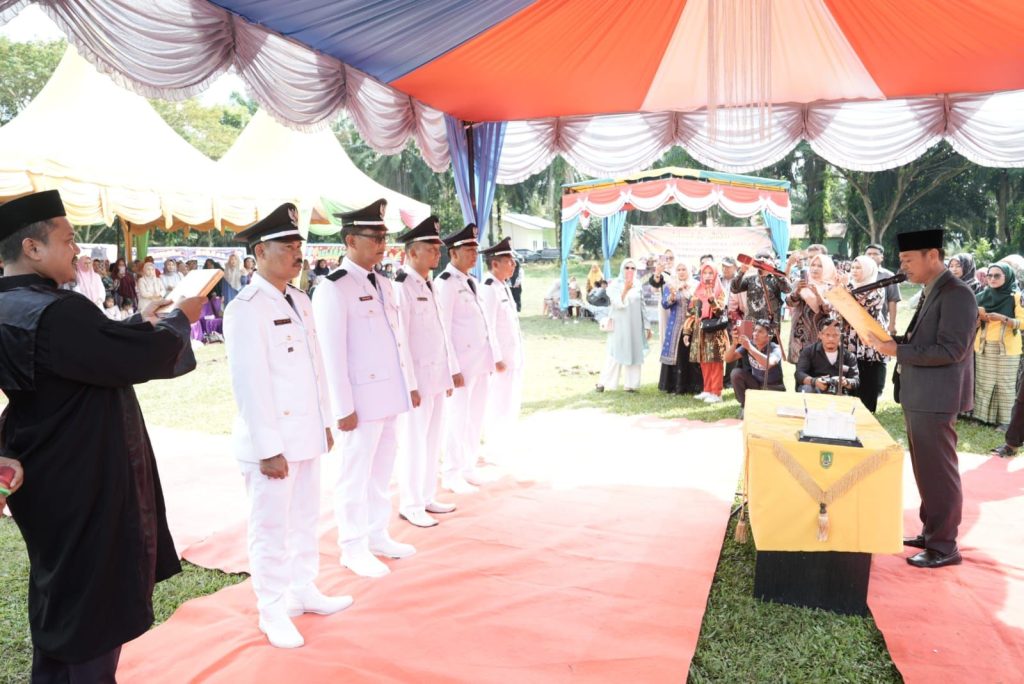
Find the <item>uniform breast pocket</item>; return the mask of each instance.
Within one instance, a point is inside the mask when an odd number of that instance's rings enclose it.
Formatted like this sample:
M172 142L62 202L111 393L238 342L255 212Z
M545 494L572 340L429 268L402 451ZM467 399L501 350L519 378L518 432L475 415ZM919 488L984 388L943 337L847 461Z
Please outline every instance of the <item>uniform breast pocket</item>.
M271 337L271 351L275 362L293 363L307 358L305 347L306 343L302 331L293 323L280 326L276 326Z

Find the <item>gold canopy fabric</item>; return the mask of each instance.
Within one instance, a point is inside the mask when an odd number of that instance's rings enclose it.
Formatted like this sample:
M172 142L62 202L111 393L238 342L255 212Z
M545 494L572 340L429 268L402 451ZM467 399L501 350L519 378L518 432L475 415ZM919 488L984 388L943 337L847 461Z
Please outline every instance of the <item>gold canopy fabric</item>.
M892 554L903 551L902 498L903 450L856 398L763 391L754 391L747 394L744 416L744 438L746 458L746 490L748 494L750 523L756 547L760 551L836 551ZM805 398L809 408L825 409L834 403L837 410L849 412L855 405L856 430L864 448L818 444L797 441L804 419L779 416L776 412L779 406L803 410ZM827 541L818 541L819 506L776 455L776 445L782 447L822 490L828 490L859 464L881 453L882 465L853 485L851 489L828 506L829 532Z
M71 46L39 95L14 119L0 129L0 202L38 190L59 189L71 221L76 224L111 224L115 215L132 224L172 229L187 225L202 229L245 226L257 220L258 187L218 175L216 164L185 141L161 118L143 97L121 88L78 55Z

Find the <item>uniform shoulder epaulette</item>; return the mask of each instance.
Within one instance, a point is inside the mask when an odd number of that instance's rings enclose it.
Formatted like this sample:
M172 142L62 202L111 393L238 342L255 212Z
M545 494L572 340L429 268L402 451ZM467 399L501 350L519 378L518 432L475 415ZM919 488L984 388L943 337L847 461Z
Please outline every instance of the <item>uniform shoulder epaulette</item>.
M404 282L405 281L407 277L407 272L403 271L398 273L398 274L395 278L395 282L400 283Z
M447 271L446 271L441 274L440 274L439 278L442 280L446 280L450 278L451 277L451 273Z
M258 288L253 285L247 285L237 294L235 298L244 301L248 301L252 299L259 290Z
M486 285L490 285L494 284L495 280L491 277L489 277L484 281Z
M337 281L341 278L345 276L348 272L344 269L339 269L331 273L326 276L327 279L333 282Z

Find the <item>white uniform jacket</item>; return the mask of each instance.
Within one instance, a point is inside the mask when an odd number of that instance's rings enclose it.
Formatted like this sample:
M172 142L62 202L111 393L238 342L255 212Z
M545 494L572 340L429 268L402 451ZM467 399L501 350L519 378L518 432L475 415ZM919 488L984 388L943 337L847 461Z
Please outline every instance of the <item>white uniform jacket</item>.
M391 283L384 275L376 275L378 286L374 287L366 276L370 273L345 257L340 267L324 278L314 292L313 310L322 341L334 420L340 420L355 412L359 421L377 420L395 416L410 409L410 392L415 386L400 325L398 310Z
M509 286L489 274L483 278L483 285L480 291L480 300L489 325L500 347L502 357L509 370L522 368L524 359L520 323L514 300Z
M325 371L309 298L300 290L287 285L287 290L299 312L291 307L282 293L257 272L226 308L224 319L225 340L235 399L239 410L233 432L234 449L237 460L255 462L281 454L290 462L315 458L327 451L325 428L331 426Z
M446 333L441 321L441 316L432 286L413 269L403 266L394 280L394 290L399 310L400 320L414 373L415 385L421 396L434 396L453 388L452 376L460 371L450 338Z
M433 282L443 326L450 336L460 370L464 376L486 375L494 371L495 364L502 360L501 351L487 323L479 298L480 285L470 276L464 274L449 263L445 269Z

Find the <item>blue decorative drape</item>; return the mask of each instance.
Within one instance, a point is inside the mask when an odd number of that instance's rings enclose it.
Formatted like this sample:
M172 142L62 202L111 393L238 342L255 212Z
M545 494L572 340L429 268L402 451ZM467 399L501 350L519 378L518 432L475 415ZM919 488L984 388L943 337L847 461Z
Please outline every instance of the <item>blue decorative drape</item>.
M788 220L779 218L771 214L767 210L762 210L761 214L764 224L769 228L771 243L779 259L785 261L789 250L790 232L790 225Z
M579 223L579 217L574 217L562 222L561 245L561 286L560 305L563 310L567 308L569 300L568 283L568 257L575 238L575 234Z
M611 258L615 252L622 237L624 231L626 216L626 211L620 211L610 216L602 218L601 232L604 279L610 281L612 276L610 262Z
M484 235L486 225L489 219L496 187L496 173L498 168L507 122L496 122L476 124L473 128L475 180L475 210L469 194L469 178L467 141L463 122L446 114L445 119L450 154L457 194L464 219L468 223L472 222L478 225L478 240Z

